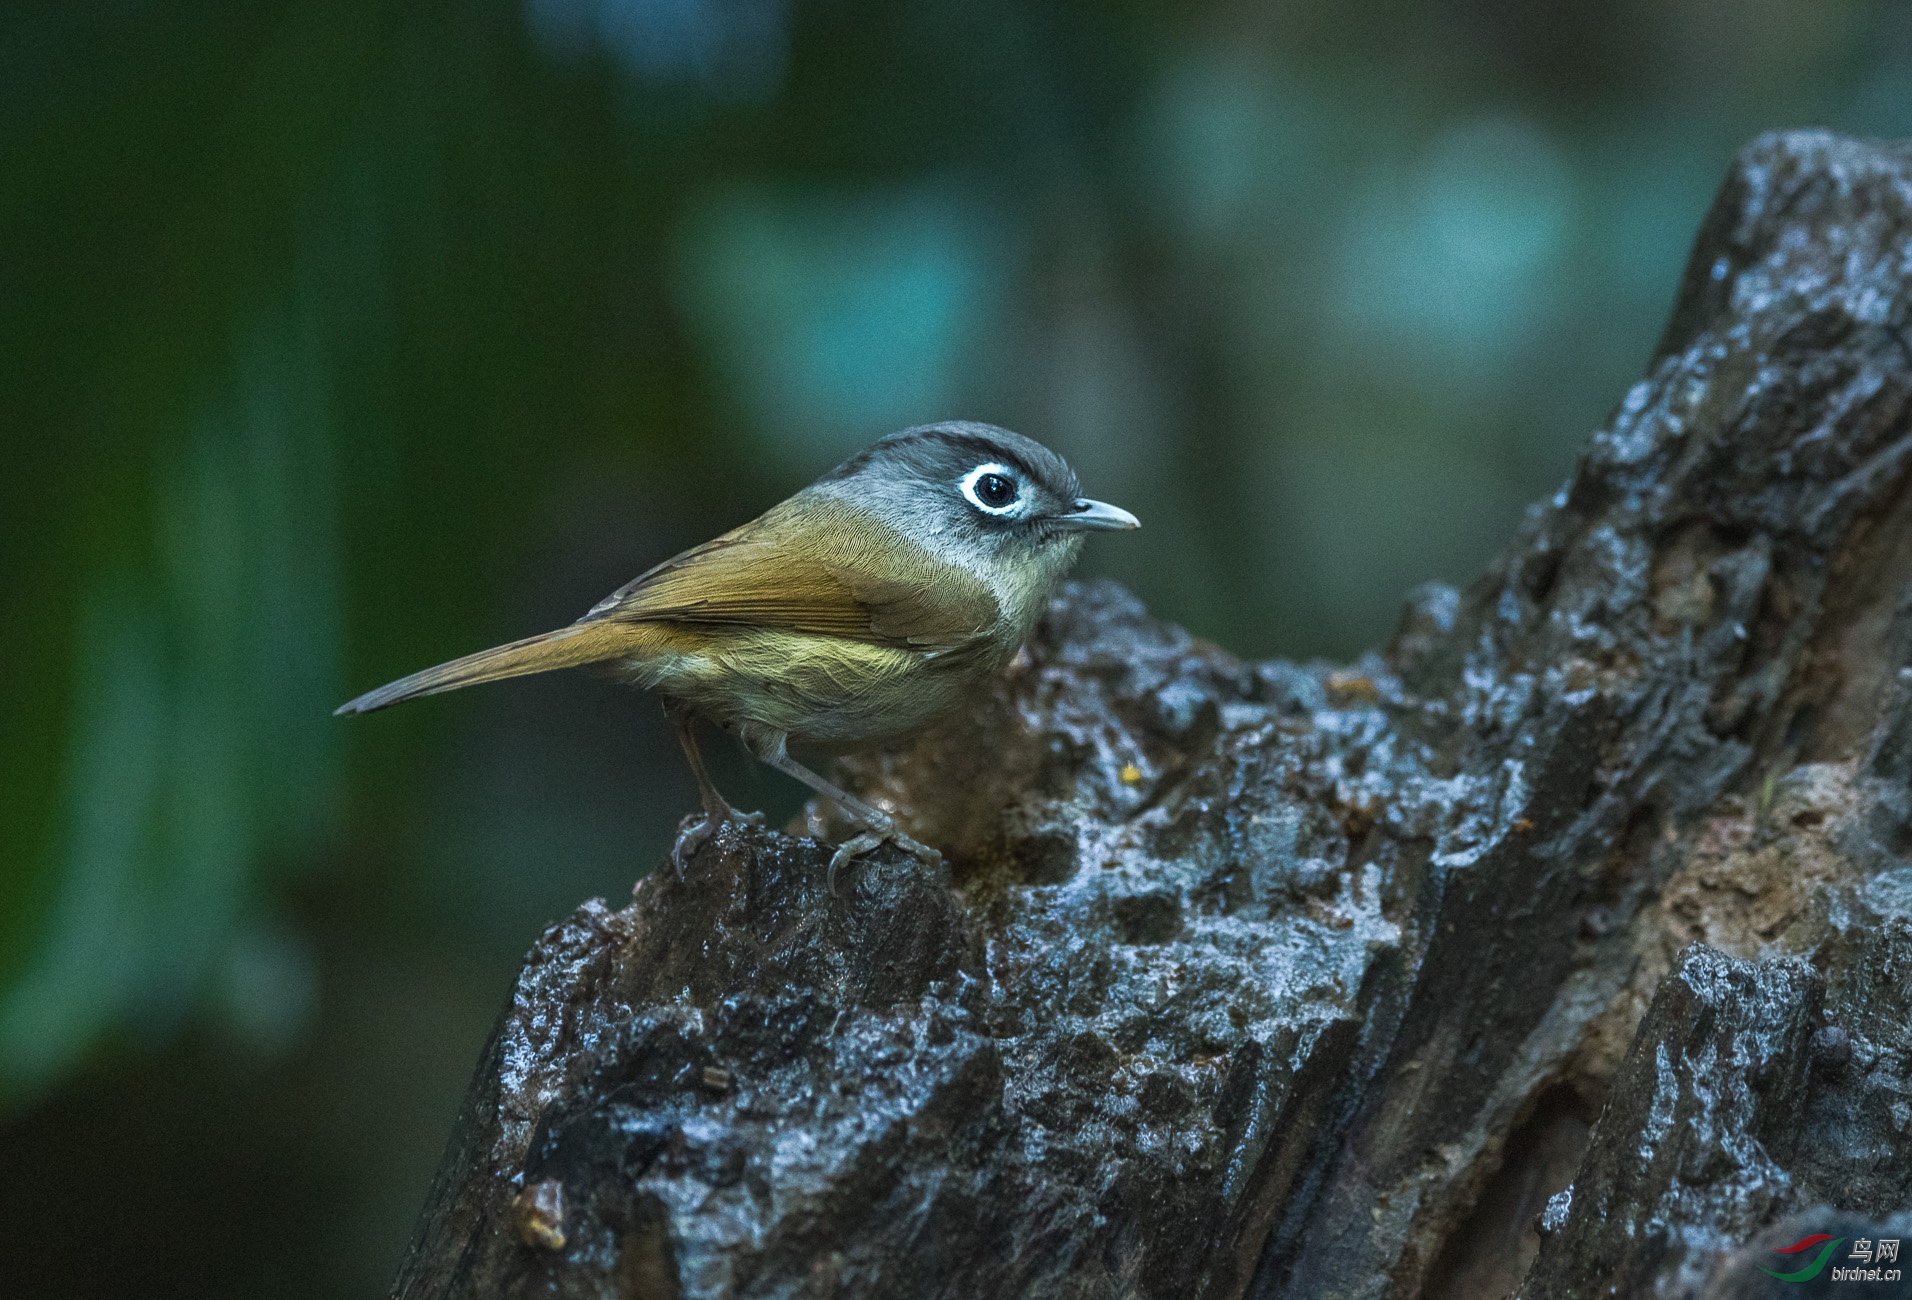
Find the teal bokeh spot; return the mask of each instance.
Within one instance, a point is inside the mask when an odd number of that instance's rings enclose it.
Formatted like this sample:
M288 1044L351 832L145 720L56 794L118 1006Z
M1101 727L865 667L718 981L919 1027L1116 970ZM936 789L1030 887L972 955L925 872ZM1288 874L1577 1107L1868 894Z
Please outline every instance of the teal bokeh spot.
M909 187L866 192L749 189L714 195L692 207L676 257L676 284L697 337L744 402L753 428L795 466L825 466L895 427L955 416L974 389L991 330L1000 325L1017 254L1003 222L957 188Z

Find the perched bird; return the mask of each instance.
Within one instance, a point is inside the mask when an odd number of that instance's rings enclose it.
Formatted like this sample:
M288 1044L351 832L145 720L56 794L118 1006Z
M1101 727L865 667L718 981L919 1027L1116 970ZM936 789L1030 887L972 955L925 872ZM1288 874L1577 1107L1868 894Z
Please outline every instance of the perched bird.
M843 751L899 738L958 708L1002 672L1077 555L1084 531L1136 529L1138 519L1118 507L1080 497L1077 477L1063 459L1031 439L983 423L953 422L912 428L887 436L749 523L659 564L598 603L574 624L422 670L353 699L336 713L360 713L481 682L601 662L629 681L659 692L700 790L704 816L683 826L670 855L677 869L727 819L762 820L736 811L713 786L692 729L699 716L737 735L756 757L836 802L863 831L837 848L829 869L888 840L928 861L939 855L900 832L893 819L792 759L791 741Z

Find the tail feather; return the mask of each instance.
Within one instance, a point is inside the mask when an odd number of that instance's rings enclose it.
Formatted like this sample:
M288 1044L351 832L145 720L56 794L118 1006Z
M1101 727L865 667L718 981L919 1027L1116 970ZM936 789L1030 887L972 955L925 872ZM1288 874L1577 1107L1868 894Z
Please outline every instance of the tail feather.
M596 622L569 626L471 654L403 677L362 695L335 709L335 715L368 713L409 699L445 692L481 683L591 663L629 653L628 640L619 624Z

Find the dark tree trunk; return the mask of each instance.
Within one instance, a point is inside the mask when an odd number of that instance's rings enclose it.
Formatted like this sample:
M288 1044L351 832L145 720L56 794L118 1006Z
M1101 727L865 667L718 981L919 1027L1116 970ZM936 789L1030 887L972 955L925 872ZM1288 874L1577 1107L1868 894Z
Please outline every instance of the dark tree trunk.
M1705 223L1660 350L1558 498L1534 508L1503 558L1470 590L1417 593L1390 648L1346 669L1246 663L1160 623L1108 585L1069 589L1001 690L959 727L842 769L954 863L950 879L880 856L825 893L826 847L770 832L728 833L707 846L683 881L653 873L621 912L592 901L535 945L479 1070L395 1293L422 1296L1304 1297L1753 1295L1814 1255L1774 1253L1801 1236L1912 1237L1912 491L1912 152L1811 134L1764 137L1744 151Z

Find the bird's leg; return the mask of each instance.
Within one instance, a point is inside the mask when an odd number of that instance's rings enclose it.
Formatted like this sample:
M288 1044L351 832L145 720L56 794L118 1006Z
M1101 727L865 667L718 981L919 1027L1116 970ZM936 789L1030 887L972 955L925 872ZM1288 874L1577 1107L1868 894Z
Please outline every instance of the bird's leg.
M667 707L666 711L699 789L704 818L686 817L669 855L679 879L683 877L686 859L695 853L726 820L737 820L753 825L762 824L761 812L747 814L733 808L717 789L706 768L694 732L694 717L687 709Z
M864 828L863 832L846 841L837 848L829 865L826 881L829 891L834 895L836 871L842 863L891 841L927 865L936 866L943 860L939 852L914 840L899 829L891 816L845 791L792 758L787 752L788 734L778 732L745 736L746 741L762 761L796 779L838 804L849 817Z

